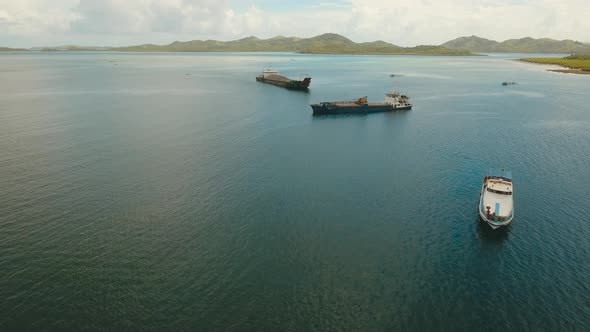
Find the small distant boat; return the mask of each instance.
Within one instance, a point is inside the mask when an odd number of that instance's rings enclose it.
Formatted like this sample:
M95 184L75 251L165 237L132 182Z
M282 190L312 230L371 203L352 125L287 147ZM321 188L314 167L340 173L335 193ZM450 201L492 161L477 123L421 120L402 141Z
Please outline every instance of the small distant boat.
M361 97L356 100L348 101L321 102L317 104L312 104L311 106L314 115L325 114L348 114L353 113L360 114L364 114L380 112L386 112L398 110L409 110L413 107L408 97L397 92L393 91L386 94L385 97L384 103L369 103L367 97Z
M288 89L293 90L307 91L309 87L311 81L311 77L306 77L302 80L293 80L281 75L280 75L278 71L270 70L264 70L261 75L256 77L256 81L264 83L270 84Z
M479 207L479 214L482 220L486 222L493 230L503 226L510 224L514 217L513 188L512 176L511 172L503 169L492 169L484 179L481 189Z
M505 86L511 85L515 85L518 83L514 82L503 82L502 85Z

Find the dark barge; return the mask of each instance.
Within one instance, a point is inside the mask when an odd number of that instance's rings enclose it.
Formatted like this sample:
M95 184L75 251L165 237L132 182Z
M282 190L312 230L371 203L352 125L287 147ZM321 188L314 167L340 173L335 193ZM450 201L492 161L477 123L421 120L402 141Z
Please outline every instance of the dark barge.
M391 92L386 94L384 103L368 103L367 97L363 97L352 101L345 101L323 102L311 105L314 115L339 114L365 114L381 112L387 112L399 110L412 110L412 105L408 97L395 92Z
M292 90L308 91L311 82L311 78L307 77L302 80L293 80L281 75L277 71L269 70L265 70L262 74L256 77L256 81L264 83L270 84Z

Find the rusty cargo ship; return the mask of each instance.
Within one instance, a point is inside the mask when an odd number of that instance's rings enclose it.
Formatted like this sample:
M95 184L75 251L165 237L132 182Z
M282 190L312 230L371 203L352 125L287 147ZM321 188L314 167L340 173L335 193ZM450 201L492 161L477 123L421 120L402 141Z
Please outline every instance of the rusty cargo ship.
M311 77L306 77L302 80L296 80L290 79L282 75L280 75L278 71L270 70L264 70L262 74L256 77L256 81L264 83L270 84L281 87L291 90L308 91L311 81Z
M357 100L347 101L322 102L310 105L314 115L345 114L364 114L382 112L386 112L398 110L412 110L412 105L408 97L397 92L393 91L386 94L385 99L383 103L369 103L367 97L358 98Z

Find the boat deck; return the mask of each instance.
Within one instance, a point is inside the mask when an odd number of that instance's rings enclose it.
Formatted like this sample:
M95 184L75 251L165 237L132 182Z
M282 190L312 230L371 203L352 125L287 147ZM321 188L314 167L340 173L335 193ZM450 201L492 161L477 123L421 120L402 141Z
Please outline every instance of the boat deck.
M334 102L327 104L330 106L344 108L354 108L365 107L369 108L382 107L386 107L390 106L390 105L383 103L375 103L361 104L354 102L350 101L352 102Z
M272 75L268 75L263 79L269 81L273 81L283 83L287 83L291 81L290 79L284 76L276 74L270 74Z

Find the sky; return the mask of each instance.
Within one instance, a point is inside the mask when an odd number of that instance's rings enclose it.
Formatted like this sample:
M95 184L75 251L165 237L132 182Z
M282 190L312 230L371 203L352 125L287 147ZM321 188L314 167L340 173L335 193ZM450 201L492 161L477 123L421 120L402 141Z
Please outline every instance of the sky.
M149 43L167 44L171 42L201 39L232 40L250 36L269 38L277 35L307 37L329 32L341 34L357 42L382 40L402 46L413 46L421 44L440 44L457 37L473 35L501 41L506 39L523 37L569 39L590 42L590 0L316 0L64 0L0 0L0 46L17 47L30 47L68 45L103 46L119 46Z

